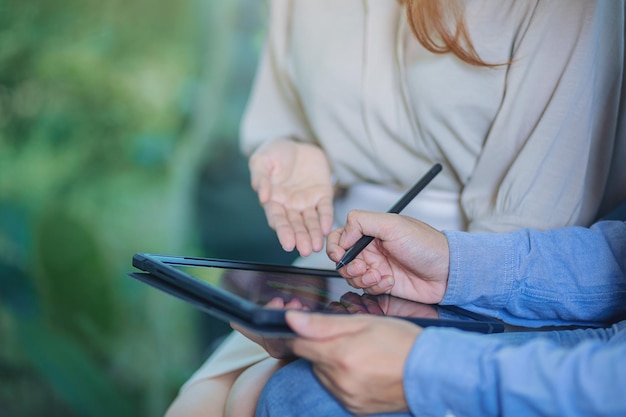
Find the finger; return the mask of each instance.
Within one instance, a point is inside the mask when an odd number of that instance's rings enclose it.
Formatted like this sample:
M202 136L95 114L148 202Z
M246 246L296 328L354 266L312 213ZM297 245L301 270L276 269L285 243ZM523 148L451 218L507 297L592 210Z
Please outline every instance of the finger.
M288 223L286 210L283 205L275 202L268 202L263 206L268 223L268 224L274 231L281 225Z
M384 239L386 231L398 229L392 226L399 220L399 216L395 214L381 213L377 213L360 210L354 210L348 213L344 230L344 234L341 238L339 244L344 247L353 245L361 236L365 235L374 237ZM385 227L381 229L381 225L385 225Z
M311 254L312 248L311 238L308 231L305 226L304 220L301 211L297 210L287 210L287 216L290 227L294 235L295 242L295 246L298 250L301 256L307 256Z
M317 211L319 215L319 221L323 235L325 236L329 234L331 230L333 223L333 215L334 217L333 209L333 205L332 198L322 198L319 202L317 206Z
M266 203L270 200L271 194L271 181L269 177L264 175L258 177L256 181L252 183L252 188L256 190L260 204L262 205Z
M360 229L355 229L354 225L350 225L346 224L342 230L338 240L337 244L346 250L355 244L363 235L360 231Z
M339 237L338 245L347 251L359 241L359 239L363 238L364 234L360 232L360 229L354 227L354 225L350 226L347 224L345 225ZM362 258L362 252L357 256Z
M384 311L379 303L379 297L373 298L367 294L362 297L361 301L369 314L384 315ZM388 298L387 296L383 298Z
M351 278L358 278L361 280L368 272L368 266L366 262L359 257L357 257L343 268L344 275ZM375 282L376 280L369 279L371 283Z
M284 308L291 309L299 310L303 308L303 304L302 303L298 298L294 298L284 305Z
M345 334L353 333L357 331L362 327L361 323L353 318L345 316L314 313L307 313L294 310L290 310L286 312L286 320L289 327L297 333L301 338L316 340L323 340L330 339Z
M354 288L361 289L367 286L362 281L363 273L367 271L367 267L360 259L355 259L347 265L338 270L339 274L346 279L350 286Z
M385 276L377 283L373 285L363 288L363 291L368 294L375 295L386 294L390 294L393 288L395 281L392 276Z
M274 297L273 299L268 302L265 306L265 307L269 308L273 308L280 309L285 307L285 304L283 299L279 297Z
M331 302L326 306L325 311L335 312L342 313L346 313L346 310L342 303L336 301L332 301L334 302Z
M232 329L241 333L244 334L244 329L239 325L235 322L229 322L230 326Z
M265 204L269 200L271 193L271 180L269 168L264 160L265 159L252 157L249 163L249 168L251 176L251 186L257 193L261 205Z
M288 214L283 206L277 203L272 202L268 202L264 207L269 226L276 231L279 241L284 250L288 252L292 251L294 248L296 243L296 239L294 231L288 218Z
M327 361L329 357L336 356L338 347L346 337L350 337L357 333L362 332L373 316L359 315L304 313L291 310L286 313L287 324L297 333L298 337L294 339L292 345L293 353L297 356L305 358L317 363Z
M328 236L326 240L326 249L328 257L334 262L338 262L345 253L347 251L338 244L338 243L343 229L338 229L331 232Z
M347 265L343 267L338 271L349 283L349 284L355 288L363 288L368 286L372 284L365 284L363 281L363 277L368 271L368 267L366 263L357 257L356 259L351 262ZM376 281L370 278L370 282L374 282Z
M233 322L229 322L232 329L242 334L243 336L260 345L263 343L263 337L259 334L242 326L237 323Z
M360 280L364 288L372 287L380 283L383 279L378 269L367 269L367 266L365 266L366 271L361 275ZM357 268L361 265L355 265L354 268ZM358 271L362 270L364 268L359 268Z
M351 314L365 314L367 313L367 309L362 305L348 302L342 302L347 312Z
M352 314L367 313L367 310L361 301L361 297L353 292L349 292L340 297L340 302L342 305L348 312Z
M360 295L353 292L347 292L340 297L340 301L349 303L354 304L354 303L359 304L361 303L361 297Z
M311 208L312 209L305 209L302 214L303 220L311 241L312 250L318 252L323 248L324 241L324 237L320 223L320 219L316 210Z

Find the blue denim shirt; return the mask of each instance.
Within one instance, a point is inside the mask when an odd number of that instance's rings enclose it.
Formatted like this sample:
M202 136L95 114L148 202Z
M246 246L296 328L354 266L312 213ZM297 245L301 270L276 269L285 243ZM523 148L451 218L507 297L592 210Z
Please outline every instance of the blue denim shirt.
M519 343L511 343L511 334L484 336L443 328L426 328L414 345L405 367L404 382L406 397L412 414L422 416L541 416L626 416L626 320L613 326L603 329L518 334ZM525 230L507 234L491 235L446 232L451 256L448 288L443 303L461 305L468 309L500 318L509 323L532 327L573 323L587 324L614 323L626 317L626 222L600 222L589 229L573 227L544 232Z

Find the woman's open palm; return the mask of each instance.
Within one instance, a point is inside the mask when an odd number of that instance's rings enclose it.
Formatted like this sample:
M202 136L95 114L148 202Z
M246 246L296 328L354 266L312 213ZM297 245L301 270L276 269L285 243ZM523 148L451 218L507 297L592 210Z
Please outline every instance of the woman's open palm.
M260 203L264 208L269 225L275 231L284 250L291 251L296 248L302 256L308 256L314 251L320 251L324 244L324 237L330 232L333 221L333 191L330 165L324 152L317 146L285 140L275 140L262 147L253 154L249 163L252 187L258 194Z

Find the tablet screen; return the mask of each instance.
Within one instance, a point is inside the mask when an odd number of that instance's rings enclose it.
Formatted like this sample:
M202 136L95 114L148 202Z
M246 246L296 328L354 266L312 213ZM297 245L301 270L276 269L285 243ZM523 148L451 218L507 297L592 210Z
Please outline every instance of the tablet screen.
M200 266L193 266L175 265L176 268L208 284L219 288L262 307L275 298L280 298L286 303L296 299L306 308L314 311L324 310L333 299L328 290L327 279L343 279L289 272L259 271L231 268L218 267L208 268Z
M265 308L268 302L279 297L285 304L295 300L306 310L338 314L370 314L391 316L409 319L423 326L432 325L455 327L484 332L503 331L496 320L455 307L423 304L388 295L370 295L343 285L338 287L349 290L337 291L336 279L345 282L335 271L202 258L189 258L139 254L133 260L134 265L166 281L167 292L194 304L207 303L213 308L217 308L236 318L261 326L284 326L284 311ZM159 286L144 277L144 281L154 286Z

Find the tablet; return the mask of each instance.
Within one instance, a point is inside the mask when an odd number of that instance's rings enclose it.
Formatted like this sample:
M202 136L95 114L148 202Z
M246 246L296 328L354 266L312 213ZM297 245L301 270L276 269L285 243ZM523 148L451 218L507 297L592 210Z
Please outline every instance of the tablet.
M495 319L477 314L457 307L423 304L388 295L368 295L357 289L340 294L334 294L330 290L333 280L343 280L336 271L230 260L137 253L133 257L132 263L140 272L129 273L131 277L187 302L203 311L224 321L231 322L263 335L282 337L295 335L285 322L285 310L265 307L270 300L279 297L286 303L296 299L306 310L331 314L372 314L398 317L415 323L423 327L432 326L455 327L460 329L484 333L495 333L504 331L504 324Z

